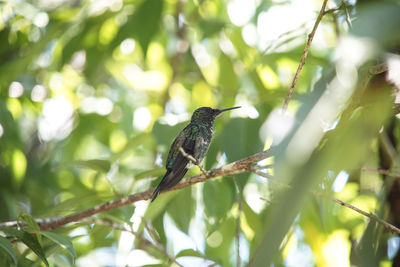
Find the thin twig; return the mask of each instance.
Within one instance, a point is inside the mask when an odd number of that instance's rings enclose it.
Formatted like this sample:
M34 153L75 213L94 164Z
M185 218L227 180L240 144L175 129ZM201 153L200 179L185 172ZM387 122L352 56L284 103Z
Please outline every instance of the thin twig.
M348 4L343 1L341 1L341 3L338 7L325 10L324 13L324 15L332 13L335 13L343 9L347 10L347 8L353 8L356 6L349 4Z
M82 219L81 223L90 224L94 224L107 226L115 229L121 231L129 232L130 233L134 236L142 241L145 246L151 247L163 254L166 257L172 262L173 262L179 266L183 266L177 262L176 259L167 252L164 246L158 242L155 243L155 244L151 242L142 235L142 234L132 230L130 227L116 223L110 220L102 219L95 219L87 218L83 220Z
M198 166L202 173L206 176L209 174L207 172L192 155L186 153L182 147L179 147L178 149L182 154L185 157L190 161L197 166Z
M388 71L388 65L385 63L381 63L383 64L380 64L373 66L370 67L369 70L368 69L370 75L375 75L380 74L384 72Z
M268 169L273 168L274 165L273 164L269 164L267 165L255 165L250 168L253 170L257 170Z
M352 28L352 25L350 16L348 11L347 6L344 0L341 1L341 2L345 12L346 19L347 25L348 23L349 28Z
M252 172L257 175L268 179L273 179L273 176L268 174L268 173L261 172L261 171L252 167L250 168L251 172Z
M241 222L242 204L242 197L240 192L238 192L238 199L237 197L238 205L238 212L236 228L237 247L237 252L236 250L237 256L237 267L239 267L241 266L240 247L240 242L241 226Z
M380 169L371 167L362 167L361 170L365 171L376 172L380 174L381 174L392 177L400 177L400 175L395 173L393 173L389 170L384 169Z
M326 195L319 192L314 192L316 191L312 192L317 195L325 197L341 205L351 209L362 215L367 217L379 223L389 230L393 232L400 234L400 229L389 223L381 219L377 216L373 214L368 213L350 204L338 199L331 196Z
M157 235L151 222L146 220L143 217L142 219L144 227L147 231L151 239L155 242L160 243L160 240Z
M318 26L324 15L324 13L327 3L328 0L324 0L320 11L313 28L311 33L309 34L307 43L304 50L297 70L294 77L290 88L287 96L284 103L282 110L284 112L286 111L288 104L292 95L301 71L305 63L305 61L307 57L309 49L315 34Z
M109 201L85 210L64 216L59 216L47 218L43 218L35 219L36 223L39 225L41 230L50 230L65 225L69 223L76 222L93 215L134 203L141 200L146 200L151 198L155 188L153 188L146 191L134 194L115 200ZM202 174L194 176L185 180L173 187L160 193L164 193L170 191L174 191L191 185L209 180L218 177L232 175L251 171L250 170L251 165L269 157L273 155L275 149L271 148L270 149L254 154L248 157L223 166L209 171L207 175ZM0 223L0 228L11 227L17 226L17 221L10 221L6 222Z

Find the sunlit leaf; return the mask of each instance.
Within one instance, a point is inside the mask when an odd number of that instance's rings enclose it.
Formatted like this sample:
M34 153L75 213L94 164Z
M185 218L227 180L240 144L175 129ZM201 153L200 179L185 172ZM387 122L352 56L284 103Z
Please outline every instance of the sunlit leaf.
M54 232L45 231L41 231L41 234L46 237L53 241L59 245L63 248L66 249L71 256L73 260L76 258L76 253L73 246L72 241L67 238L61 235Z
M191 256L192 257L196 257L205 258L205 256L199 252L195 250L191 249L185 249L183 250L182 250L175 256L176 258L183 257Z

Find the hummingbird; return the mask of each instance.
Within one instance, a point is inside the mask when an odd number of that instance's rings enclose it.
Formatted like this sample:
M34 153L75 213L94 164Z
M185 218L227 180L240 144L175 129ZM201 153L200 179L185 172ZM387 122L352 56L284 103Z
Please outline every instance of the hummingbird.
M185 175L189 168L193 167L194 164L199 165L201 164L208 151L212 138L215 118L223 112L234 109L240 108L241 106L223 109L215 109L208 107L203 107L196 109L192 115L190 123L183 129L175 139L172 144L169 151L166 163L166 173L152 195L151 203L153 202L159 194L160 192L172 187L178 183ZM192 156L196 161L195 163L191 162L188 156L184 156L180 150L181 147L187 155Z

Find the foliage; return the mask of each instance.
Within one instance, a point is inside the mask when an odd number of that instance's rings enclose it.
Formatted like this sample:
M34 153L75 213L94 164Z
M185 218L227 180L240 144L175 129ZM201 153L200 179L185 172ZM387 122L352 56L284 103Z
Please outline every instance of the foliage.
M94 266L157 265L179 264L185 266L206 265L295 266L304 265L327 266L389 266L399 247L394 234L354 212L312 192L336 197L395 224L396 220L387 198L394 180L363 167L396 170L398 162L396 142L386 150L391 152L391 166L383 164L382 140L388 136L397 141L399 129L393 110L393 88L382 75L371 75L368 71L371 66L384 61L386 52L393 51L400 42L399 1L351 1L345 5L342 1L328 1L328 11L323 17L286 113L282 114L281 109L299 62L304 47L321 5L321 1L231 1L131 0L85 1L5 1L0 4L0 123L0 221L18 220L24 227L0 229L0 265L27 266L37 265L80 266L90 263ZM276 148L275 157L259 164L275 164L267 173L272 179L249 173L218 179L160 195L154 203L140 201L131 206L98 214L91 220L60 227L51 231L41 231L34 218L61 216L92 207L97 204L154 187L160 180L169 146L197 107L204 106L227 108L237 105L243 108L222 115L216 119L214 139L204 163L206 170L249 156L273 144ZM186 175L201 173L196 167Z

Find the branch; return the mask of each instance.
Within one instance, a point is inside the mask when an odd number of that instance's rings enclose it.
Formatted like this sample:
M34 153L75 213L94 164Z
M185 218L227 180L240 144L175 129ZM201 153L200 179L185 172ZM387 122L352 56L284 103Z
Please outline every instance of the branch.
M378 217L376 215L368 213L354 206L334 197L315 191L311 191L313 194L327 198L341 205L351 209L358 213L371 219L379 223L389 230L396 233L400 234L400 229ZM273 177L263 173L258 171L251 167L251 171L256 174L269 179ZM386 170L380 170L385 172L381 172L389 175L391 174ZM279 185L284 185L285 187L290 188L290 186L285 184L281 184Z
M236 219L236 237L237 241L236 252L236 266L239 267L241 266L240 247L240 243L241 227L241 221L242 205L242 199L241 192L238 192L237 203L238 201L238 215Z
M284 103L282 110L285 112L287 108L288 104L293 93L299 76L302 69L305 63L306 58L308 54L309 49L315 34L318 26L323 17L325 13L324 13L327 3L328 0L324 0L322 6L311 33L309 34L307 43L304 50L297 70L293 79L292 84L290 88L287 96Z
M379 64L375 66L371 66L368 71L370 75L375 75L380 74L384 72L388 71L388 65L385 63L381 64Z
M109 201L86 210L75 213L69 215L46 218L35 219L36 223L39 225L41 230L50 230L65 225L69 223L76 222L93 215L134 203L138 201L150 199L155 188L153 188L146 191L124 197L120 199ZM168 190L160 193L163 193L169 191L174 191L191 185L209 180L218 177L232 175L250 171L251 165L260 161L273 155L275 149L272 148L255 154L246 158L239 160L216 169L211 170L208 172L208 176L201 174L187 179ZM17 227L17 221L6 222L0 223L0 228L11 227ZM20 221L19 225L24 225Z
M396 233L400 234L400 229L389 223L381 219L377 216L373 214L368 213L354 206L336 198L317 192L313 192L314 194L325 197L341 205L351 209L362 215L367 217L379 223L392 232L396 232Z

